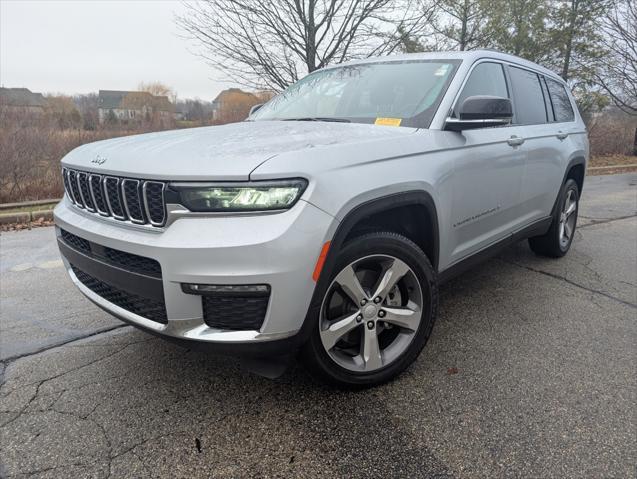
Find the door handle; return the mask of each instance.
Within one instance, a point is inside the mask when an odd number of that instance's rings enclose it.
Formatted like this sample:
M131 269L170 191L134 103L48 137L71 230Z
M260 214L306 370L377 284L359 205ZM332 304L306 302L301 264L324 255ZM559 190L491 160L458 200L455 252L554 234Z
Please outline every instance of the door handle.
M525 141L525 139L514 135L507 140L508 145L512 146L513 147L522 145Z
M570 135L567 133L560 131L559 130L556 136L559 140L563 140L567 138Z

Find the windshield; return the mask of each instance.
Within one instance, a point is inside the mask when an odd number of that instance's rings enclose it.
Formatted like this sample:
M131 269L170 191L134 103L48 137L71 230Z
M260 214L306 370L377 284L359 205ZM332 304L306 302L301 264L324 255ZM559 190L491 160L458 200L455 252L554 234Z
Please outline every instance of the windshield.
M427 128L446 89L454 74L459 62L454 60L419 60L361 64L317 71L305 77L274 98L251 116L250 120L272 120L341 121L361 123L372 123L388 125Z

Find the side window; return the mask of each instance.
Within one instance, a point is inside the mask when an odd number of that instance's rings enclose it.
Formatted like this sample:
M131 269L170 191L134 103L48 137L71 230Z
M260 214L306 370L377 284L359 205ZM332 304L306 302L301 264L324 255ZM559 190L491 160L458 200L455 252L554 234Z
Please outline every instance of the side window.
M541 86L538 75L536 73L523 69L515 67L510 67L509 70L515 102L516 118L516 123L526 125L547 123L547 113Z
M502 65L498 63L486 62L477 65L471 73L456 103L453 113L453 117L458 117L458 111L465 99L471 96L483 95L496 96L505 98L509 98L507 86Z
M574 121L574 112L568 95L563 85L556 81L548 78L546 80L552 103L556 122L567 122Z

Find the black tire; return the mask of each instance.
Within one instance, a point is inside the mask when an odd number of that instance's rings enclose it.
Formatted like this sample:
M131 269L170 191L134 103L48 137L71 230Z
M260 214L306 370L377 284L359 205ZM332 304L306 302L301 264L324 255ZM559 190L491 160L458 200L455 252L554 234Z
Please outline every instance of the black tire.
M573 240L577 222L577 216L579 208L579 189L575 180L568 178L561 188L558 201L549 230L545 235L529 238L529 244L532 251L538 255L555 258L563 257L569 250ZM574 195L576 208L573 214L572 230L567 242L561 240L560 224L566 200L569 194Z
M384 383L394 378L404 370L416 359L428 340L436 318L438 309L438 290L436 274L425 254L416 244L401 235L390 232L377 232L363 235L348 242L338 254L335 264L330 273L329 284L346 267L359 259L375 255L389 255L402 261L411 269L420 286L422 303L420 323L408 346L391 362L374 371L354 372L338 364L330 356L323 345L319 328L320 318L323 308L312 318L312 330L311 335L301 352L301 357L309 372L318 379L339 388L350 389L359 389ZM329 294L329 287L322 300Z

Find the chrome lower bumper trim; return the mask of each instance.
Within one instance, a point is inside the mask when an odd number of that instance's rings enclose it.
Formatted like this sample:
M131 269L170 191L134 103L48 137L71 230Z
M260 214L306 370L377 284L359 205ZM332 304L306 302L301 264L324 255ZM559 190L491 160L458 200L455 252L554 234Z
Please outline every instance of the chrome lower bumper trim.
M77 288L90 300L99 307L121 320L134 326L151 331L158 334L179 339L196 341L214 344L240 344L266 342L284 339L296 335L298 331L279 333L263 333L259 331L226 331L210 328L204 323L202 318L172 320L168 319L168 324L162 324L145 318L120 307L106 300L92 291L79 281L71 268L67 268L68 274Z

